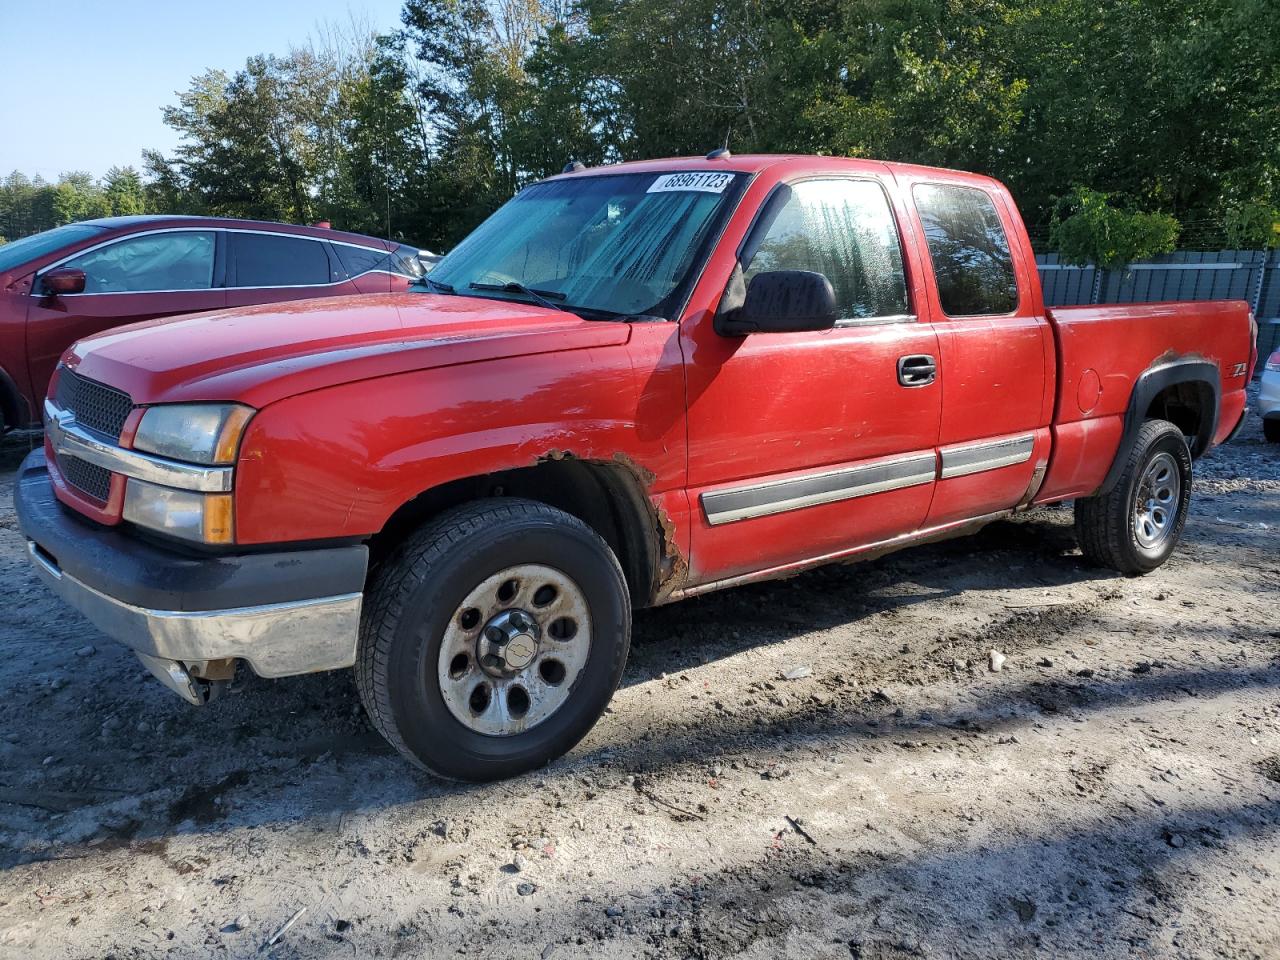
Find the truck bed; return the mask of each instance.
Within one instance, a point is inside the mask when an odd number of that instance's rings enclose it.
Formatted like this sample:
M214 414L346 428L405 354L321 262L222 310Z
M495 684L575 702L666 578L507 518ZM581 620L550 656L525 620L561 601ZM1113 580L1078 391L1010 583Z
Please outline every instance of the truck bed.
M1034 501L1041 503L1094 493L1103 482L1123 436L1135 386L1144 375L1163 366L1200 361L1216 367L1221 388L1211 420L1196 427L1188 415L1185 424L1196 457L1226 439L1240 419L1245 407L1245 390L1252 349L1248 304L1242 301L1216 301L1057 307L1046 311L1055 335L1058 362L1053 424L1054 444L1046 479ZM1176 406L1167 414L1172 417L1185 416Z

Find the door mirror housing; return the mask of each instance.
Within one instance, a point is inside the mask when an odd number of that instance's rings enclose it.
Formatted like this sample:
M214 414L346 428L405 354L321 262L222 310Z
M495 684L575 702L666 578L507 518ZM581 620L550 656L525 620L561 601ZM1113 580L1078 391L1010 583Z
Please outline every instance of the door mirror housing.
M84 271L72 268L63 268L50 271L41 277L42 288L45 294L55 296L61 294L75 294L84 292L86 285L86 277Z
M831 282L823 275L814 271L778 270L758 273L747 285L741 307L716 318L716 331L727 336L741 336L754 333L779 333L828 330L834 327L838 319L838 311Z

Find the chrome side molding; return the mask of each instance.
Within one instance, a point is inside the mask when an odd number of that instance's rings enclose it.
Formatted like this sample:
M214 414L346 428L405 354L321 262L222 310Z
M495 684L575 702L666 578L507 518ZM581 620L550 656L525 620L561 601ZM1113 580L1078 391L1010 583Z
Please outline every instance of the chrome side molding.
M700 499L709 524L716 525L859 497L932 482L936 477L937 461L934 451L919 451L897 458L856 464L816 473L702 493Z
M708 521L712 526L875 494L1023 463L1031 459L1036 435L1028 433L942 447L939 456L932 451L916 451L897 457L861 462L799 476L735 486L701 493L700 501Z
M1025 462L1031 458L1034 446L1034 434L1020 435L970 443L958 444L941 448L941 479L959 477Z

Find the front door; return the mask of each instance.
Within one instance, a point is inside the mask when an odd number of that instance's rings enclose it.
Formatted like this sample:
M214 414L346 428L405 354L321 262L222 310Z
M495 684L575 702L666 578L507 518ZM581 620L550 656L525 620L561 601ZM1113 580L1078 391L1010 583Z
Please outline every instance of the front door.
M115 326L177 314L210 310L224 307L226 294L217 275L218 231L182 229L132 235L110 241L43 269L41 275L55 268L80 269L86 274L83 293L50 295L43 290L40 275L33 284L27 328L28 360L34 396L42 397L61 354L75 341Z
M684 327L688 407L689 479L693 525L691 583L705 583L831 556L917 530L927 515L935 483L941 389L928 368L939 352L933 325L914 313L915 288L904 255L915 256L903 242L881 174L862 177L816 176L776 186L739 251L743 281L767 270L808 270L823 273L833 285L842 318L836 328L826 332L719 336L706 313L686 317Z

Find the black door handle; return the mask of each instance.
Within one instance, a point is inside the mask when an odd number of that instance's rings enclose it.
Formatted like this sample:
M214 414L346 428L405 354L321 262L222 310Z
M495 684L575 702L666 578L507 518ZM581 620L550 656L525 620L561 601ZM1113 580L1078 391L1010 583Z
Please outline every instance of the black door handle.
M910 355L899 358L897 362L897 370L898 382L902 385L908 387L916 387L923 386L933 383L936 378L937 370L937 364L934 357L929 355Z

